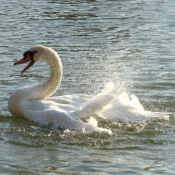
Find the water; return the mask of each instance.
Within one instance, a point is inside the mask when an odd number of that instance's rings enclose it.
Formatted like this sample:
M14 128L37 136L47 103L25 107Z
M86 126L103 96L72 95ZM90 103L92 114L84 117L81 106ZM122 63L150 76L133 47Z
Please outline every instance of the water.
M140 0L134 1L73 1L41 0L36 2L32 0L6 1L2 0L0 8L0 33L1 37L0 50L1 61L0 68L1 75L0 80L1 95L0 110L0 168L1 174L97 174L174 174L175 170L174 153L175 134L174 103L174 74L175 37L174 28L175 12L174 8L175 2L169 0L159 1ZM32 122L11 116L7 107L8 98L11 92L18 87L43 81L49 76L49 68L44 64L38 64L22 75L20 73L24 66L13 67L14 61L20 58L26 49L39 44L46 45L56 50L59 54L63 62L64 74L61 86L56 95L79 93L97 94L107 82L113 82L122 86L130 93L135 93L143 105L147 110L162 112L166 111L171 113L169 121L160 121L137 124L111 123L104 123L100 125L113 131L113 135L87 134L57 130L53 130L49 127L40 127Z

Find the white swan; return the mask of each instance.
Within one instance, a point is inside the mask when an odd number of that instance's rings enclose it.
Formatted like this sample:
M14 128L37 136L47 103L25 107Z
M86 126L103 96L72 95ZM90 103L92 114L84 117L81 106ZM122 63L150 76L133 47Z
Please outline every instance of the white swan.
M99 128L95 119L91 118L87 124L80 119L92 116L99 116L102 120L111 121L119 121L126 122L124 121L134 122L142 120L146 120L152 118L159 117L159 118L164 116L164 114L145 111L143 107L135 96L130 99L126 93L120 88L113 87L113 84L108 84L105 90L101 93L95 96L85 95L75 95L77 94L54 97L50 97L58 88L61 82L62 74L62 64L60 59L57 53L53 49L43 46L38 46L32 48L24 53L24 57L20 60L14 63L14 65L22 64L27 62L31 62L22 70L22 74L29 68L37 61L43 61L47 62L50 67L51 71L50 78L45 82L40 84L28 86L23 87L16 90L12 93L8 101L9 110L14 116L23 117L35 122L36 122L40 125L46 125L50 124L56 128L62 128L72 130L76 130L86 132L102 132L111 133L111 131L107 129L103 128Z
M37 61L44 61L48 63L50 67L51 71L50 78L46 82L36 85L26 86L18 89L13 92L10 97L8 101L9 112L10 111L12 115L26 118L32 121L39 123L40 125L51 124L55 127L65 128L66 129L82 131L86 132L90 132L97 131L110 133L110 130L105 129L97 127L96 121L94 124L86 123L82 122L75 113L80 110L80 106L89 99L89 95L71 95L55 97L47 98L50 96L57 90L60 84L62 76L62 64L60 59L57 53L53 49L43 46L38 46L32 48L24 53L24 57L20 60L14 63L14 65L22 64L26 62L31 62L20 72L23 73L29 68ZM87 111L86 110L86 115L89 115Z

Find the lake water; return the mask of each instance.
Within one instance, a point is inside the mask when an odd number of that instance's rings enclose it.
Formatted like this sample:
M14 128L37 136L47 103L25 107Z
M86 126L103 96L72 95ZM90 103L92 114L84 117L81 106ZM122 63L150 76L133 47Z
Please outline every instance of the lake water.
M142 0L80 0L37 0L13 0L7 1L1 0L0 11L0 75L0 94L1 98L0 105L0 173L4 175L71 174L141 174L175 174L174 148L175 142L174 136L175 132L175 102L174 98L175 72L175 8L175 1L167 0L160 1ZM61 86L55 95L60 95L78 93L95 94L101 91L104 85L109 82L122 85L130 95L134 93L139 99L146 110L170 113L170 119L166 121L160 121L137 124L125 123L105 123L100 125L113 131L113 135L94 134L88 134L77 132L65 132L58 130L53 130L49 127L41 127L30 121L12 116L8 110L7 103L11 92L17 88L29 84L34 84L40 81L45 81L49 76L49 68L44 64L38 64L27 71L24 75L19 74L24 66L13 67L13 63L22 57L23 53L29 48L41 44L51 47L58 52L62 60L64 70L64 74Z

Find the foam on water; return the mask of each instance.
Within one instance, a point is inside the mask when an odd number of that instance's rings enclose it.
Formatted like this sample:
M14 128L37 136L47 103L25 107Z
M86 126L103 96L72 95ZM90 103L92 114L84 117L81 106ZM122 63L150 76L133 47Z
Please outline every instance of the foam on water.
M159 112L146 111L143 106L140 102L138 98L133 94L129 95L124 89L120 88L120 92L122 93L118 94L114 93L114 99L109 103L105 106L104 105L103 110L100 111L99 115L107 121L111 121L113 122L115 121L129 123L138 123L146 121L152 121L158 119L163 119L168 120L169 118L168 114ZM115 87L115 85L111 83L108 83L105 89L106 93L111 94L111 92L116 92L119 87ZM106 89L110 89L109 91L107 90L106 92Z

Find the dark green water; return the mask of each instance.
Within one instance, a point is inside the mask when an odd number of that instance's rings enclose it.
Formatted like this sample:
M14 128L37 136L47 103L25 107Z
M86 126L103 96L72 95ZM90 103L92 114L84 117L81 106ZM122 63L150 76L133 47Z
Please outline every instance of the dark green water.
M174 77L175 34L174 30L175 12L175 2L169 0L159 1L140 0L132 1L117 1L76 0L72 1L44 0L36 1L32 0L6 1L2 0L0 7L0 75L0 94L1 98L0 105L0 173L5 175L66 174L157 174L175 174L174 147L175 141L174 137L175 131L174 107L175 103L174 96L175 92L174 87L175 82ZM101 124L101 126L112 130L113 135L87 134L54 130L49 127L40 127L32 122L11 116L7 107L8 98L11 92L18 87L43 81L49 76L49 69L43 64L38 64L23 75L19 74L23 67L13 67L14 61L19 59L28 48L39 44L46 45L56 50L59 54L63 62L64 74L61 86L55 95L78 93L97 94L107 82L113 82L122 85L128 92L136 95L147 110L171 113L169 121L163 121L149 122L140 124L108 123Z

